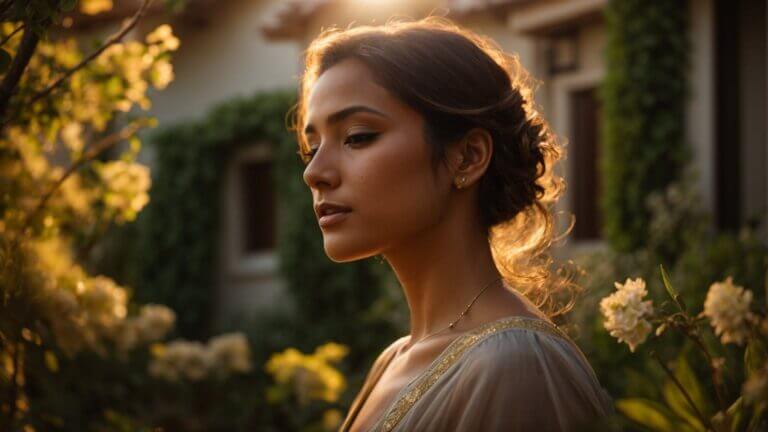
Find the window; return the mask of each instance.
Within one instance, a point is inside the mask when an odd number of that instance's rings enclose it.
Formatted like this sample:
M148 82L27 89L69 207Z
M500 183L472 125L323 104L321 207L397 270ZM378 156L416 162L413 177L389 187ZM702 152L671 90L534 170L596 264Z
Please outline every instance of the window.
M251 254L273 249L275 245L275 215L273 173L272 161L264 160L262 161L246 161L239 166L240 197L242 209L241 221L242 225L242 240L241 244L243 254Z
M600 238L602 223L602 214L599 204L599 197L601 193L601 186L599 168L600 107L595 88L574 91L571 95L572 137L569 158L572 162L568 183L571 195L572 212L576 218L572 233L575 240L595 240Z

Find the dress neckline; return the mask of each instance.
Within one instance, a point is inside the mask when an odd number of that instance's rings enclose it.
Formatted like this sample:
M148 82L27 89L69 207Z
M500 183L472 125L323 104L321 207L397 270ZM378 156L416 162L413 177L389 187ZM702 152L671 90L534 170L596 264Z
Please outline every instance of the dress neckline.
M418 374L399 391L385 410L380 414L371 431L391 431L410 409L431 386L470 348L486 338L500 331L517 328L544 332L570 340L556 325L545 319L515 315L505 317L482 324L457 337L444 349L439 353L426 369ZM372 391L391 362L400 346L391 350L375 379L368 387L356 410L347 424L351 425ZM406 339L407 335L398 340Z

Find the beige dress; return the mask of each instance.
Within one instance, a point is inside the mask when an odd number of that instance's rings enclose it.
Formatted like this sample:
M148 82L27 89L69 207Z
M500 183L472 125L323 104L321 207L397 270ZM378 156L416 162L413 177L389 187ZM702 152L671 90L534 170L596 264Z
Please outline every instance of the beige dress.
M553 324L540 319L517 317L507 317L483 325L457 338L420 374L401 390L370 431L377 432L457 431L464 432L493 431L563 431L588 430L590 424L613 413L612 400L599 383L591 367L578 347ZM397 341L383 351L372 367L340 430L346 432L379 378L395 354Z

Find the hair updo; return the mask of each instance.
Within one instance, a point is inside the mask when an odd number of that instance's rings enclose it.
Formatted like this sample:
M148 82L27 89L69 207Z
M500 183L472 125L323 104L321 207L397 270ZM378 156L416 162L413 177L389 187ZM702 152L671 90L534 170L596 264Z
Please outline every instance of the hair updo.
M554 218L552 207L565 188L565 182L551 171L565 152L533 104L531 80L516 56L505 54L493 41L454 24L447 19L433 16L418 21L390 22L382 26L361 26L344 30L333 28L323 31L310 45L305 54L305 70L301 79L299 99L293 118L301 153L308 151L308 144L300 126L304 124L307 98L313 84L323 72L345 59L353 58L365 63L379 84L423 116L425 121L424 139L432 147L433 167L445 160L446 148L460 140L473 128L483 128L492 136L493 150L489 166L479 182L479 209L483 226L489 238L496 263L506 280L529 297L552 316L569 309L574 295L563 297L556 294L566 291L571 294L578 288L561 271L551 272L552 259L547 252L554 238Z

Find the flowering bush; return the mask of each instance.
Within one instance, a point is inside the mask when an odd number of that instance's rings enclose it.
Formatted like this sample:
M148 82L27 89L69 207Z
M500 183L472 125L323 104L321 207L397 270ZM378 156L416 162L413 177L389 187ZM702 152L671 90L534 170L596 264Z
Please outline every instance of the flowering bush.
M630 419L653 430L686 430L721 431L763 430L768 424L765 413L768 406L768 321L764 307L755 309L752 303L753 292L735 284L732 277L710 284L701 314L691 314L681 295L674 289L665 270L661 267L662 281L671 299L655 311L650 300L642 300L647 294L644 279L627 280L624 285L616 283L618 290L601 301L601 311L605 319L604 326L618 341L627 343L632 353L645 340L655 325L656 350L650 352L650 356L656 360L668 377L664 392L666 406L641 398L624 398L617 402L618 409ZM674 367L667 365L658 352L663 348L663 335L673 329L688 339L706 362L710 381L702 384L688 363L686 353L679 354ZM722 356L725 346L730 344L738 346L747 344L744 356L744 374L740 377L726 377L726 359ZM729 395L724 383L734 379L742 380L740 394ZM712 328L720 343L707 341L705 332ZM711 388L713 393L711 397L706 392Z
M142 143L135 134L156 122L144 112L151 106L148 91L165 89L174 79L171 55L181 45L169 25L160 25L142 39L124 40L149 7L149 1L137 2L134 15L123 22L117 32L84 53L79 40L66 30L79 15L69 14L78 2L68 0L30 1L4 1L0 16L0 170L0 430L28 431L149 430L157 424L170 430L231 429L241 418L199 409L195 425L184 424L178 412L190 417L185 397L169 387L186 382L167 382L167 377L182 377L200 386L234 386L229 376L251 372L249 343L242 334L227 334L212 338L207 344L179 341L159 343L173 331L177 318L172 310L161 304L140 305L131 301L131 290L116 279L98 273L91 263L104 235L112 227L131 223L148 203L151 180L148 167L135 162ZM80 0L80 13L93 14L111 10L112 0ZM215 397L244 412L239 404L209 388L206 397ZM153 399L163 395L166 404Z
M302 411L307 412L310 417L321 411L321 421L310 424L310 428L333 431L338 429L342 420L341 411L335 407L328 407L327 404L337 402L341 393L346 387L345 377L331 365L340 362L348 353L348 347L336 343L330 342L316 348L313 354L306 355L294 348L289 348L280 353L272 355L264 368L273 378L276 384L267 390L267 399L270 404L277 406L287 413ZM307 407L314 402L321 403L314 407ZM299 429L294 425L291 429Z
M164 344L155 344L152 348L153 359L149 367L149 373L154 376L171 381L177 381L182 378L197 382L212 375L225 376L234 373L247 373L252 371L248 341L243 333L233 333L220 335L210 340L207 345L195 341L177 340Z

